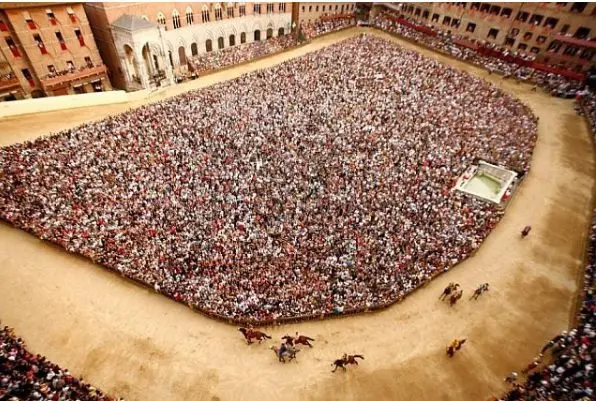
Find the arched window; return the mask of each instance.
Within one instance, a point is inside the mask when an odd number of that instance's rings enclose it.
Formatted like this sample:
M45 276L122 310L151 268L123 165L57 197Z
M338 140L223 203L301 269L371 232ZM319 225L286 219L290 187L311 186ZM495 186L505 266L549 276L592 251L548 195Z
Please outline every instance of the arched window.
M185 65L187 62L186 58L185 49L183 46L180 46L178 50L179 56L180 66Z
M218 49L223 49L224 47L224 39L223 37L219 37L218 40Z
M229 36L229 46L235 46L235 34L234 36L233 34Z
M202 9L202 14L201 12L202 18L202 22L205 23L210 21L210 14L207 6L205 4Z
M278 29L278 36L283 36L285 33L284 28L282 27Z
M255 30L254 33L254 41L260 41L260 30Z
M162 25L166 25L166 20L165 15L161 12L159 12L157 16L157 20L158 24Z
M191 7L187 7L185 12L186 16L187 25L192 25L194 21L193 11Z
M240 36L240 43L242 44L246 43L246 33L244 32L242 32Z
M172 13L172 17L173 25L174 29L177 29L181 27L180 19L180 15L178 11L175 8Z
M191 52L192 56L197 56L198 54L198 47L196 43L192 43L191 46Z
M272 38L273 34L273 29L269 28L270 29L267 29L266 33L267 39L268 39Z
M222 20L222 12L221 7L219 3L216 3L214 7L215 7L215 20L217 21Z
M208 39L205 44L206 48L207 53L212 51L212 40L210 39Z

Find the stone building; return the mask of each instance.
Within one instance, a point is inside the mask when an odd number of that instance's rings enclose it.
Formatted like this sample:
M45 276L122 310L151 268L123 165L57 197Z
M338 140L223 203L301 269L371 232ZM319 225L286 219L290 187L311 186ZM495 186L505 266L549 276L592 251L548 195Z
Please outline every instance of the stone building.
M0 3L0 101L36 97L71 94L111 90L111 86L103 63L96 46L82 3Z
M355 12L355 3L321 3L313 2L309 3L303 2L293 4L297 7L297 17L294 18L300 23L307 23L314 22L323 16L328 15L351 13Z
M536 56L537 61L580 72L585 71L596 64L596 3L578 2L534 3L512 3L498 2L484 3L474 2L470 3L459 2L430 3L405 3L397 4L377 3L396 10L407 18L426 24L431 24L440 29L464 36L467 40L489 42L493 44Z
M131 91L173 84L176 75L185 73L187 69L187 59L206 52L210 52L290 33L292 26L292 11L291 3L178 3L164 3L86 3L85 7L100 53L110 72L110 76L113 86Z

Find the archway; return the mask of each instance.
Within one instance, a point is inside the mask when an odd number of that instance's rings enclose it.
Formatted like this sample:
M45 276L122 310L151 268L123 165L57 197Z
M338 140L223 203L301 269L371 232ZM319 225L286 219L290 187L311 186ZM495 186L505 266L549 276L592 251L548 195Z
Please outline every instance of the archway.
M192 56L197 56L198 54L198 47L196 43L192 43L191 46L191 52Z
M209 39L205 42L206 50L207 52L211 52L212 50L212 41L213 40Z
M285 33L285 31L283 27L279 28L278 32L278 36L283 36Z
M268 29L267 29L266 33L267 39L268 39L272 38L273 34L273 30L274 29L270 28Z
M246 43L246 33L244 32L242 32L240 36L240 43L242 44Z
M235 46L235 34L234 36L233 34L229 36L229 46Z
M138 81L140 78L140 74L139 74L137 62L135 58L134 50L128 45L124 45L124 58L126 70L129 76L129 80L134 80Z
M224 39L223 37L219 37L218 40L218 49L223 49L224 47Z
M186 64L187 62L186 58L185 49L182 45L178 48L179 60L181 66Z
M260 30L255 30L254 33L254 41L260 41Z
M152 63L152 58L150 46L147 42L143 47L142 50L142 55L145 66L146 69L149 77L153 75L153 71L154 69Z

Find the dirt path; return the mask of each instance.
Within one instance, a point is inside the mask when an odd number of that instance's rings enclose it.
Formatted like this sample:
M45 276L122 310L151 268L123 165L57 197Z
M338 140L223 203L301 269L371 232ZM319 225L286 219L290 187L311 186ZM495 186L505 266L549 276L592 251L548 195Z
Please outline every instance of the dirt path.
M583 119L575 115L572 101L554 99L462 63L422 50L419 51L486 78L528 103L540 118L540 133L530 173L507 210L507 214L475 256L388 310L373 314L273 328L268 331L276 337L299 330L316 338L315 348L298 353L298 363L281 366L266 345L245 346L234 328L193 313L187 308L5 224L0 224L0 317L26 340L33 352L39 352L109 392L126 397L127 401L256 400L433 400L482 401L503 391L502 377L526 364L550 337L567 327L575 299L590 216L596 176L592 142ZM124 111L128 104L35 115L25 118L0 121L0 144L13 143L116 112ZM232 77L311 51L360 32L354 29L325 37L303 48L167 90L167 95ZM330 361L345 352L365 354L366 360L357 368L331 375ZM463 284L465 300L452 309L436 299L449 280ZM469 337L463 351L450 361L444 355L444 346L455 336ZM475 302L466 301L474 287L486 280L492 285L489 293ZM519 230L528 223L534 227L528 239L519 240ZM414 45L391 38L409 48Z

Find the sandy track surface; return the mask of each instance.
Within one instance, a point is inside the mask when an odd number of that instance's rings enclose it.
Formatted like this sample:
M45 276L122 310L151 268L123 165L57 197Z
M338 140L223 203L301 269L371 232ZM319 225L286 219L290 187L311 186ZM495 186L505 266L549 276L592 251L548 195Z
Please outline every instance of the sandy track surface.
M500 77L380 33L374 33L488 79L528 104L540 118L538 139L530 171L503 218L476 255L408 297L405 301L381 312L345 318L310 322L267 329L275 338L298 330L315 338L315 348L300 351L297 363L280 365L267 344L246 346L235 328L207 318L93 264L5 224L0 224L0 316L2 323L14 327L34 352L39 352L105 390L131 401L160 400L176 401L205 400L445 400L472 401L485 400L504 391L503 376L527 363L550 337L567 327L574 311L594 193L596 171L592 141L585 123L573 110L573 103L531 91L529 86L502 81ZM0 121L0 145L18 142L137 106L136 103L40 114ZM302 48L167 89L159 98L227 79L312 51L363 31L354 28L324 37ZM345 352L365 354L366 360L358 367L331 374L330 362ZM437 299L447 282L457 281L464 287L464 299L452 309ZM452 361L444 356L445 345L457 335L469 338L462 351ZM488 280L492 290L475 302L466 300L477 285ZM521 241L518 232L528 223L534 227L529 237Z

